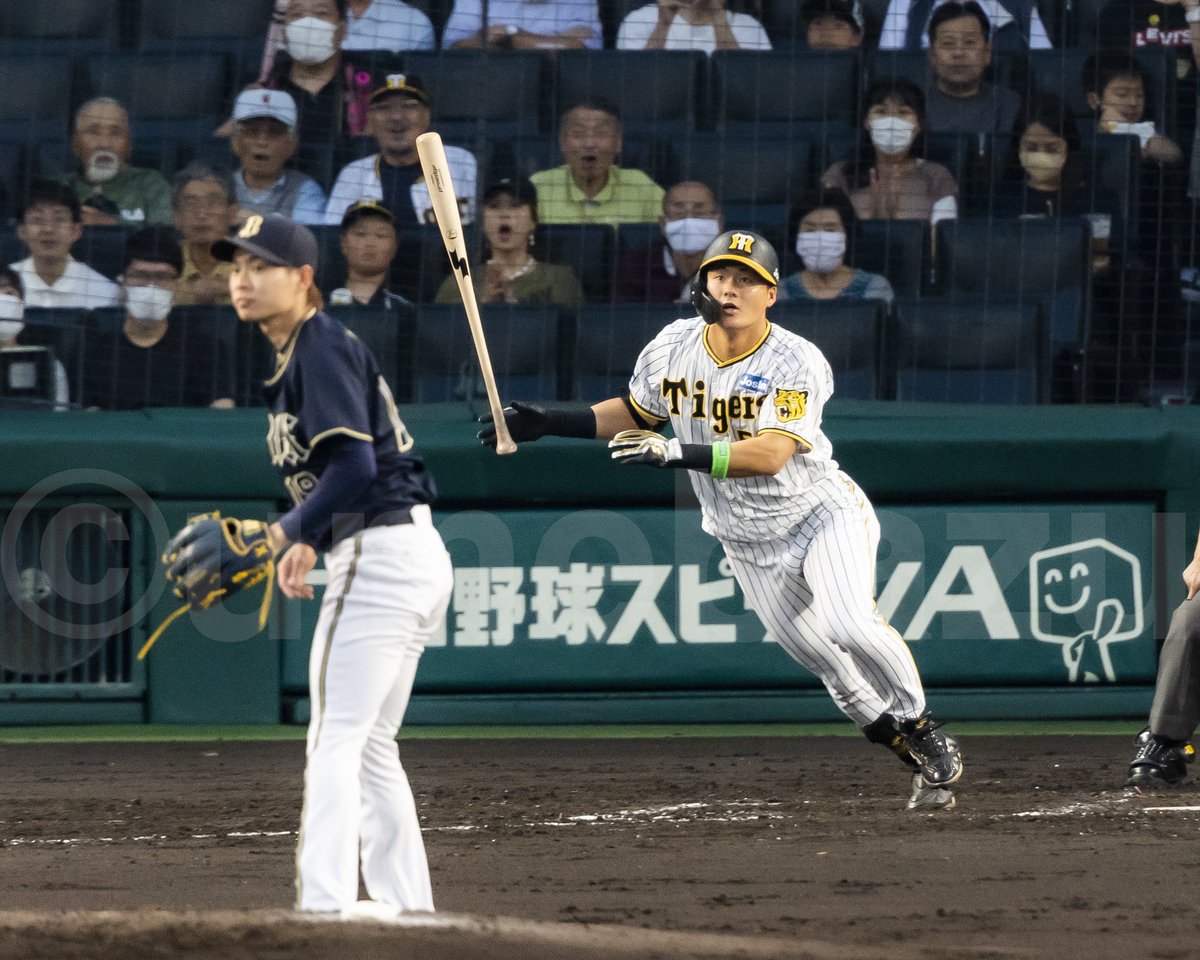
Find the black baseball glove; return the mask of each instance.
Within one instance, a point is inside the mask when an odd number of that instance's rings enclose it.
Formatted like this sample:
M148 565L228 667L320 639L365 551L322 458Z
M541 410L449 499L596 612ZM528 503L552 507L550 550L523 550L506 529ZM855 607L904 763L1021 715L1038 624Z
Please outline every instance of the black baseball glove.
M142 659L169 624L188 610L206 610L221 597L233 595L268 580L260 615L260 629L264 626L273 588L275 564L266 524L256 520L241 520L221 517L218 511L189 518L189 523L169 541L161 558L174 594L184 604L156 629L137 656Z

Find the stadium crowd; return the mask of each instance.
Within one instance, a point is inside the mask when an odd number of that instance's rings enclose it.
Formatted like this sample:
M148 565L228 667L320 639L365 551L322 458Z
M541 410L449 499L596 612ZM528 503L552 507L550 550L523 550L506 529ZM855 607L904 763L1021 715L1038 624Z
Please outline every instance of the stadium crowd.
M630 360L618 347L687 310L687 284L706 245L726 228L747 227L769 238L785 259L777 321L811 337L829 356L845 396L997 402L1189 402L1200 382L1198 217L1200 150L1195 149L1200 0L1113 0L1072 5L1015 0L428 0L209 0L202 7L173 0L77 0L39 18L19 3L0 4L12 92L0 92L0 198L12 225L0 238L10 268L0 272L0 400L102 409L258 403L255 384L271 362L228 309L227 266L211 256L210 244L250 216L280 213L312 226L320 244L324 301L375 349L398 397L414 402L470 395L475 380L439 333L458 297L434 222L414 143L429 128L442 132L464 222L473 236L475 287L499 347L501 381L555 400L610 393L628 376ZM59 82L36 102L11 102L57 70ZM941 324L979 332L954 356ZM541 370L524 369L519 358L542 358Z

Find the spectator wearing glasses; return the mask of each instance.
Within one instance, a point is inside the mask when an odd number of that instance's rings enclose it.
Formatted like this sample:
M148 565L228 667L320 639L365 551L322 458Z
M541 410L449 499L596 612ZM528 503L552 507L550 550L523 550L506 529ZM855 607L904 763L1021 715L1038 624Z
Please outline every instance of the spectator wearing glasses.
M70 251L83 232L80 200L68 185L52 181L35 181L31 186L25 204L18 217L17 236L30 252L28 257L10 265L22 277L26 306L94 309L115 305L119 298L119 288L111 280L74 258Z
M234 390L231 359L225 345L209 324L181 325L170 320L183 269L183 252L171 228L153 227L136 232L127 240L122 277L122 299L126 317L120 329L95 332L90 336L81 403L87 408L105 410L130 410L151 407L197 407L232 408Z
M173 193L174 222L183 242L183 264L175 302L181 305L231 304L228 283L231 267L212 256L211 245L226 235L237 219L236 192L233 179L229 174L201 163L193 163L183 169L175 178Z

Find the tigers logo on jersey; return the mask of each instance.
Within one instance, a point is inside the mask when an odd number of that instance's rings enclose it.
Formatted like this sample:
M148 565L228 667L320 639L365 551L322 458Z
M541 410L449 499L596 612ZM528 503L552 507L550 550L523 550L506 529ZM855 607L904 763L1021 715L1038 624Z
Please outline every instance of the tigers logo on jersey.
M307 461L311 451L303 446L297 439L292 432L298 420L294 415L284 412L269 415L269 428L267 439L272 465L276 467L293 466Z
M782 422L788 422L801 419L805 416L808 391L786 390L777 388L775 392L775 404L778 418Z
M734 233L731 237L728 250L734 250L743 252L749 255L753 255L753 246L755 242L755 237L747 234L739 233Z

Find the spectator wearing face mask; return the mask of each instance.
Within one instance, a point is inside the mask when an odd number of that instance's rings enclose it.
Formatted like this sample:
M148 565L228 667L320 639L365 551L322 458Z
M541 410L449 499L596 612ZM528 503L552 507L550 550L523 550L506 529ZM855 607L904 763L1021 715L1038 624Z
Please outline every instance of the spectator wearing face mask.
M473 281L479 303L550 304L566 311L576 310L582 298L579 281L569 266L541 262L534 255L534 235L537 225L537 193L529 182L523 179L503 179L489 186L482 196L482 230L484 242L484 271L476 271ZM457 283L453 276L445 278L436 296L436 303L455 303L460 300Z
M298 145L296 132L297 114L294 100L281 90L247 89L238 96L233 111L234 130L230 144L241 165L233 174L240 220L251 214L267 215L277 213L303 224L311 225L323 223L327 199L320 187L311 177L285 166L295 153Z
M124 324L117 330L95 331L89 337L82 402L85 407L102 410L129 410L153 407L201 407L230 408L234 406L232 364L223 342L214 336L209 324L181 326L171 322L172 308L183 268L183 253L172 229L157 227L137 231L127 240L122 278L122 300L125 311Z
M711 189L700 181L681 181L668 188L663 197L662 212L658 222L662 234L646 249L634 249L623 254L616 273L617 278L616 299L629 302L689 303L691 281L709 244L725 229L722 212Z
M924 159L925 100L921 90L909 81L899 78L887 78L871 84L864 97L865 110L857 149L851 159L837 162L826 171L822 179L822 187L843 191L849 198L860 219L944 220L956 217L958 185L947 167Z
M23 346L22 335L25 328L24 317L24 290L20 275L11 267L0 267L0 350ZM55 358L53 364L55 410L65 410L69 403L69 384L66 370L61 361Z
M28 307L43 307L95 309L115 305L119 293L117 285L98 272L75 259L69 251L82 236L81 205L74 191L66 185L55 181L35 181L31 185L25 204L18 217L17 236L30 252L28 257L10 266L21 275Z
M137 225L170 223L170 189L165 179L158 171L128 165L133 150L129 114L117 100L101 96L83 104L76 113L71 145L80 169L67 180L82 204L82 222L86 225Z
M1086 218L1091 222L1093 235L1093 267L1097 273L1110 267L1110 249L1121 249L1124 224L1116 197L1110 192L1089 182L1086 176L1080 140L1074 119L1060 100L1043 97L1027 105L1014 128L1013 137L1016 149L1005 179L993 187L987 212L996 217Z
M856 220L854 209L845 195L838 191L822 191L802 201L792 214L796 221L795 250L804 268L784 277L780 285L780 298L795 300L881 300L889 304L894 300L893 290L885 277L852 267L850 263Z

